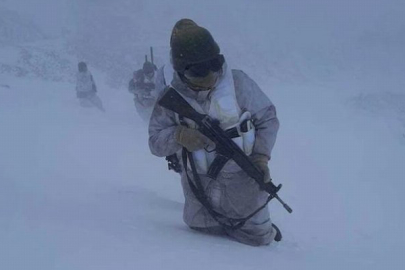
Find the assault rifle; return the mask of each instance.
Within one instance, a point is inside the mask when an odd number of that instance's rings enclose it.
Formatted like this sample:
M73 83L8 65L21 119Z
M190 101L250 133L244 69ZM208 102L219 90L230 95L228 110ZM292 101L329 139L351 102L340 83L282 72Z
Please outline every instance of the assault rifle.
M292 213L292 209L278 196L277 192L281 189L282 185L275 186L271 181L268 183L264 183L263 179L264 175L251 161L249 158L234 141L227 136L224 130L220 126L218 121L213 119L207 115L198 113L175 89L171 88L161 97L158 103L161 106L178 114L183 117L193 120L199 127L199 131L215 143L215 147L216 154L226 160L232 159L252 178L257 182L261 189L266 191L271 197L277 199L289 213Z

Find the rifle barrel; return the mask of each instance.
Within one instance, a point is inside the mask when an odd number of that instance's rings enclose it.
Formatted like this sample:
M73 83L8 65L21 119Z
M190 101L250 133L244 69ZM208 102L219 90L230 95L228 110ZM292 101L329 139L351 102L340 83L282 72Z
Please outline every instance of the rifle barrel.
M291 213L294 211L279 197L276 193L274 197L283 205L283 207L290 213Z

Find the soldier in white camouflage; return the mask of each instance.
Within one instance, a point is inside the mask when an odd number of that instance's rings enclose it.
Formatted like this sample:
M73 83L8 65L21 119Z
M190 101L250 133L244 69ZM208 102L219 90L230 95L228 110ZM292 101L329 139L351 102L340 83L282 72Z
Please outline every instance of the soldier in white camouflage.
M158 94L158 89L156 89L156 73L157 69L155 65L148 61L143 64L143 68L138 70L133 73L133 77L130 81L128 87L128 91L134 95L134 103L137 111L141 118L146 122L148 122L157 98Z
M268 165L279 127L275 106L252 79L242 71L230 69L209 31L188 19L183 19L176 24L173 30L171 41L171 57L174 71L171 78L165 78L168 85L175 90L197 111L219 121L223 130L234 130L237 134L232 138L251 159L256 166L263 172L265 182L271 181ZM267 193L259 188L258 184L232 160L228 161L215 178L208 176L207 172L214 161L215 151L211 152L212 142L199 131L196 123L156 104L149 123L149 145L152 153L157 156L169 156L185 149L191 153L196 167L194 172L188 165L181 173L183 191L185 196L184 221L190 228L204 232L225 234L242 243L255 246L270 244L273 240L281 241L281 234L278 228L272 223L267 205L244 223L242 227L234 229L221 225L196 195L190 186L190 181L196 182L193 172L197 174L207 200L215 212L233 219L243 218L250 215L266 203ZM250 129L242 132L241 123L250 122Z

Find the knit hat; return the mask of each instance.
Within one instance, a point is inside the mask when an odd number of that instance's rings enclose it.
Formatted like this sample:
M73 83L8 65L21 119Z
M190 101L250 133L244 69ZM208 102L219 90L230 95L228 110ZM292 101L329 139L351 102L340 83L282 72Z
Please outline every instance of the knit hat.
M184 72L185 68L189 65L200 63L214 58L218 56L220 52L220 48L219 47L208 30L199 26L193 21L189 19L182 19L176 23L173 29L171 39L171 52L173 68L180 73Z

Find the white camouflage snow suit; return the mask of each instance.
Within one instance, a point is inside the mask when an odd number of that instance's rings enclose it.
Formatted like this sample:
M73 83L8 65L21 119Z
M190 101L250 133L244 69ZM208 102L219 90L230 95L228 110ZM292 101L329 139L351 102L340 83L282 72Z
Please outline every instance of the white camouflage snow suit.
M155 75L151 79L145 78L144 81L136 81L133 79L129 82L128 91L134 95L134 102L137 112L144 122L148 123L150 117L157 99L160 93L165 87L164 82L162 82L163 76L158 76L155 72ZM143 72L141 69L136 72Z
M265 203L267 198L267 193L259 189L258 184L243 171L232 159L225 166L219 174L216 180L209 178L206 174L198 172L206 194L216 211L230 218L243 218L251 214ZM194 229L214 233L223 232L240 242L253 246L266 245L273 241L276 231L272 228L272 224L267 206L246 222L244 226L236 230L222 228L196 198L190 188L185 169L181 175L182 186L185 199L183 218L186 224ZM248 111L252 114L252 118L256 130L252 154L266 155L270 158L272 149L275 143L279 125L276 113L275 107L254 81L243 72L238 69L228 73L233 77L234 89L237 103L242 111ZM178 117L175 113L162 107L157 104L152 114L149 125L149 144L152 154L162 157L181 152L182 146L176 142L174 135L176 128L179 124ZM198 103L208 112L211 102L203 92L197 92L190 89L182 82L178 75L174 74L171 86L189 100L194 99ZM188 175L192 179L192 173L188 167Z
M82 72L77 72L76 96L80 101L81 106L86 107L92 107L94 106L103 111L104 111L104 109L101 101L97 95L97 88L94 81L93 77L90 71L86 70L88 71Z

